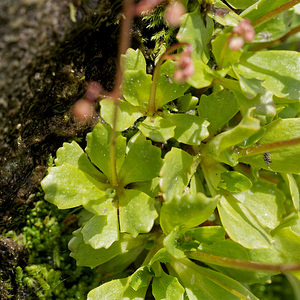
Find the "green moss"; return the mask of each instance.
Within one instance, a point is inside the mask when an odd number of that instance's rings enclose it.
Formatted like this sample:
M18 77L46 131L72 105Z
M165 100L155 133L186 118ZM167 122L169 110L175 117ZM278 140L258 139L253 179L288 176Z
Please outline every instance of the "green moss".
M13 231L7 232L4 237L13 239L27 250L29 254L27 266L16 265L12 267L12 272L13 276L4 280L0 280L2 289L7 292L1 295L2 299L7 299L18 294L24 294L16 299L86 299L86 294L93 288L99 285L100 275L88 268L76 267L75 261L70 257L67 244L71 237L71 233L77 226L77 218L73 213L75 211L60 211L50 204L43 201L43 194L39 193L35 196L39 199L26 218L26 224L21 230L19 234Z

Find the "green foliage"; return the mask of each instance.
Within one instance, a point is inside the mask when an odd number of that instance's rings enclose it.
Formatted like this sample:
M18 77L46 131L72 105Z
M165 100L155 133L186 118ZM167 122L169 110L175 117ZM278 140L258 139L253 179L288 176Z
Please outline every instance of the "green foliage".
M177 37L179 42L158 60L153 76L146 73L146 62L140 50L129 49L122 57L123 79L121 87L122 100L108 98L101 101L101 121L88 135L85 151L74 142L65 144L57 153L57 159L42 182L46 200L63 209L81 207L81 221L69 244L70 250L78 265L94 268L103 276L103 283L88 294L88 299L145 299L151 291L154 299L258 299L251 291L251 285L270 281L275 274L285 272L296 294L299 274L291 271L300 269L300 242L299 181L300 151L299 101L300 95L299 52L281 50L251 51L251 42L235 52L229 46L229 41L236 33L231 30L244 16L257 23L258 33L268 29L272 21L265 14L288 1L275 1L269 5L264 1L232 1L227 2L239 10L240 16L220 1L215 1L214 8L208 0L201 3L202 12L199 8L183 15ZM184 82L177 82L173 76L179 65L176 61L186 52L178 50L186 47L188 42L194 48L191 57L196 72ZM274 39L290 31L289 17L295 12L291 11L280 16L273 33ZM105 278L111 272L115 275L110 281ZM134 134L124 137L133 129ZM132 263L134 270L128 268Z

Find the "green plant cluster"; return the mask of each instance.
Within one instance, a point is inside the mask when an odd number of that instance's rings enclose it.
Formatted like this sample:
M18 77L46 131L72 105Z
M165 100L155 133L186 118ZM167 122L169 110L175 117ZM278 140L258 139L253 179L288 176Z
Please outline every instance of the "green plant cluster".
M151 289L154 299L259 299L251 292L251 285L269 282L275 274L286 273L296 296L299 292L300 266L300 216L299 212L300 154L300 55L297 51L277 50L252 50L266 41L264 33L268 32L268 42L277 40L299 24L299 15L296 9L280 11L280 7L290 1L226 1L241 11L239 15L221 1L215 0L213 9L204 14L198 9L184 15L177 36L179 43L170 50L182 48L189 44L193 49L192 59L196 71L184 84L172 78L178 64L167 57L170 51L158 59L153 77L146 73L146 62L140 50L129 49L122 57L123 80L121 88L123 99L105 99L100 102L101 120L87 136L87 147L83 150L76 142L66 143L58 150L54 166L49 168L47 176L42 181L45 199L61 209L81 207L80 224L69 243L69 248L78 265L97 269L103 280L111 279L89 292L88 299L144 299ZM256 38L242 49L233 52L227 44L232 35L232 27L236 26L246 17L256 26ZM137 268L129 276L122 273L133 264ZM275 22L270 12L278 13ZM180 56L180 51L171 57Z
M18 235L14 232L8 232L5 236L13 238L27 250L29 254L28 265L24 267L16 266L14 280L18 290L21 291L26 299L85 299L88 291L97 285L98 279L98 275L87 268L77 268L66 250L67 244L74 226L77 222L77 218L72 212L60 211L55 207L42 200L43 193L38 192L36 196L40 200L36 202L35 206L26 217L26 224Z

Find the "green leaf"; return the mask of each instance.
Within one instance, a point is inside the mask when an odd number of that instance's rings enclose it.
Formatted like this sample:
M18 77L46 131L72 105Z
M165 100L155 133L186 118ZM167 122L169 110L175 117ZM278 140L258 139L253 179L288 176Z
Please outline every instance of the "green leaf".
M142 249L145 242L145 237L139 238L132 238L132 236L125 234L121 234L119 240L114 242L109 248L105 248L95 249L89 245L84 243L81 228L73 232L74 237L70 241L68 246L71 251L70 256L74 258L78 266L85 266L93 268L104 263L106 263L118 256L118 255L125 254L134 249L142 247Z
M136 291L142 288L147 288L152 278L153 274L150 273L149 269L150 269L148 265L147 266L143 266L137 269L130 277L129 281L129 285Z
M233 7L237 9L244 9L257 2L257 0L227 0L228 3Z
M219 69L225 68L230 66L238 62L241 56L243 51L241 50L233 51L229 48L228 43L229 38L231 37L231 33L221 33L217 35L217 36L212 42L212 51L219 67Z
M247 18L251 21L255 20L273 10L286 3L290 1L291 0L278 0L270 2L269 0L260 0L255 3L247 9L241 13L242 18Z
M127 129L134 124L135 121L139 118L143 116L143 115L139 108L125 101L119 100L119 103L117 109L117 114L116 131L122 131ZM115 105L113 100L111 99L104 99L100 101L101 109L101 116L106 122L112 126L113 126L113 122L115 110Z
M184 95L184 93L189 87L189 85L185 83L180 83L172 79L174 73L176 69L174 61L168 60L162 64L159 75L157 85L155 101L156 101L156 107L157 109L163 106L163 105Z
M98 249L103 247L107 249L119 238L119 226L118 221L117 208L112 204L112 200L109 200L107 204L107 210L105 215L96 215L91 218L83 227L81 232L85 243L91 245L93 249Z
M185 42L190 44L193 49L192 57L195 70L194 74L189 78L188 78L187 82L196 88L202 88L211 85L212 81L214 77L210 68L206 65L208 61L210 56L208 47L213 31L213 21L209 18L205 18L205 23L198 9L196 11L186 14L182 18L181 26L176 38L181 42Z
M242 208L244 208L242 204L229 198L222 197L218 205L218 210L220 215L221 221L226 231L232 240L238 243L247 248L253 249L262 248L271 248L270 238L264 230L259 224L255 224L253 218L249 219L250 216L245 214Z
M153 180L142 182L136 182L129 185L129 188L132 189L141 191L146 194L153 198L157 197L160 191L159 183L160 179L159 177L156 177L152 179Z
M198 110L199 116L208 120L210 124L208 127L208 129L211 135L222 128L239 110L238 104L234 95L229 91L223 90L217 93L213 93L208 96L204 95L201 96L199 105Z
M176 195L183 195L185 191L184 191L191 177L194 172L194 168L193 163L194 162L193 157L186 152L180 149L176 148L172 148L166 155L164 159L164 163L160 173L161 178L160 185L164 198L168 201L172 199Z
M226 171L221 174L221 180L219 184L219 187L226 190L230 192L237 193L242 192L251 188L252 184L252 182L244 175L238 172L234 171Z
M201 117L196 116L187 114L170 114L167 119L171 121L176 127L174 136L179 142L191 145L200 145L201 141L208 137L209 134L207 129L209 122L205 120Z
M210 18L206 18L205 23L202 16L199 10L195 10L194 12L186 14L182 17L181 22L181 26L179 31L177 35L177 39L181 42L185 42L191 44L193 49L193 62L199 60L206 64L210 58L208 45L210 41L213 31L213 22Z
M293 231L291 227L285 227L279 230L278 230L274 236L275 243L274 244L275 248L280 251L281 254L285 257L287 261L294 262L300 262L300 254L299 250L300 246L300 234L299 234L294 231Z
M106 195L102 189L106 187L104 184L99 182L74 166L64 162L62 166L54 167L48 169L48 174L41 183L43 189L45 193L45 199L59 207L57 208L64 209L71 208L86 204L87 202L96 200L101 203L101 202L105 201Z
M289 187L290 193L293 203L294 207L296 211L299 211L299 204L300 200L299 195L299 189L296 181L293 175L294 174L282 174L283 178L287 181Z
M169 233L175 227L180 225L188 228L193 227L199 225L208 219L211 215L216 207L218 203L219 197L210 198L201 193L195 194L191 194L189 193L182 196L176 196L167 202L162 205L160 217L160 221L162 229L165 233Z
M202 267L193 263L187 259L183 259L179 260L172 260L170 264L177 274L186 290L187 295L190 300L205 300L209 299L214 300L224 299L233 300L240 299L244 299L259 300L255 296L240 283L226 276L221 273L211 270L208 268Z
M135 50L131 48L128 48L124 56L123 54L121 59L122 63L122 66L123 72L129 71L140 70L146 73L146 62L144 57L141 51L138 49Z
M214 72L210 69L208 65L204 63L200 60L194 59L193 62L195 70L194 74L190 77L187 79L187 83L196 88L196 89L200 89L205 87L209 87L212 83L215 77Z
M240 143L244 140L257 132L260 128L260 121L252 116L253 112L253 109L251 109L238 125L231 129L227 131L221 133L210 140L205 146L205 152L210 155L215 159L222 162L226 163L232 166L236 165L238 163L237 159L238 157L236 153L232 149L232 147Z
M188 93L179 98L176 102L176 106L178 107L179 112L187 112L187 111L195 109L196 106L199 100L197 97L191 95L193 94L189 93Z
M240 63L236 68L238 73L247 78L255 78L262 81L262 86L263 86L277 96L282 98L299 99L300 97L300 71L299 67L300 63L300 54L292 51L277 51L268 51L248 52L243 54L240 59Z
M69 244L69 248L71 252L70 256L76 260L77 266L85 266L93 268L108 261L123 252L126 252L126 247L121 248L121 242L114 242L108 249L104 248L96 249L93 248L89 245L84 243L84 240L82 235L81 228L73 232L74 237L70 240Z
M124 72L123 76L122 87L122 92L125 99L131 104L135 106L140 106L146 108L148 104L149 100L152 82L151 75L147 75L144 71L138 70L128 71Z
M270 162L268 165L265 161L264 153L251 156L245 157L238 159L242 162L248 163L252 166L269 170L276 172L291 173L300 173L300 145L294 145L290 147L287 147L272 151L269 154ZM293 118L289 119L278 119L272 122L265 126L265 132L263 136L259 141L260 146L261 145L297 138L300 136L300 118Z
M290 11L285 11L274 18L270 20L255 28L256 36L254 40L254 42L267 42L276 40L280 38L290 31L293 15Z
M166 141L174 136L174 133L175 125L166 119L156 115L151 117L147 117L139 126L139 130L143 133L143 135L149 138L154 141L159 142L165 143Z
M64 163L67 163L74 166L75 167L94 178L104 183L107 181L106 177L93 166L89 160L86 154L80 146L74 141L71 142L73 143L64 143L62 147L58 149L57 153L57 157L55 161L56 166L60 166Z
M155 299L158 300L172 300L174 299L179 300L183 300L184 298L184 292L185 290L179 282L177 278L170 275L168 275L164 272L162 272L160 277L156 277L153 279L152 286L152 293Z
M214 9L210 12L208 12L209 17L210 17L218 23L224 26L237 26L240 22L243 19L220 0L215 0L214 3ZM225 16L224 14L225 11Z
M140 132L131 138L128 143L127 148L127 154L124 162L120 170L119 175L119 181L121 185L125 186L130 183L142 181L146 181L151 180L159 175L160 170L162 165L161 153L159 148L152 145L151 141L147 140Z
M251 211L261 225L266 227L270 229L273 229L280 224L284 210L283 203L285 199L284 195L281 191L276 188L274 184L263 181L256 181L250 189L234 195L249 211Z
M205 243L201 242L200 246L196 250L195 254L191 253L190 257L205 263L209 265L213 268L241 282L249 284L267 282L265 281L270 280L270 278L273 273L267 272L255 271L251 271L243 270L243 267L238 268L232 268L228 266L222 266L223 258L228 258L237 260L237 265L234 267L238 267L239 261L246 262L254 262L269 263L278 264L283 262L282 259L278 259L280 254L271 249L247 249L243 247L229 239L221 241L214 241L210 243ZM221 260L217 260L212 257L208 256L196 255L201 252L215 256Z
M153 226L154 222L158 215L154 206L154 200L147 195L142 192L135 190L128 190L124 189L122 193L119 197L119 213L120 231L129 233L136 237L140 233L146 233L150 231Z
M144 300L147 288L142 288L136 291L129 285L129 277L126 278L113 280L103 284L89 292L87 296L87 300L123 300L123 299L130 300Z
M107 125L99 123L95 127L92 132L87 135L87 145L86 150L92 162L111 180L111 171L110 158L111 160L110 152L111 128ZM126 139L119 134L117 134L116 141L116 162L117 170L119 170L124 160L125 156L126 143Z

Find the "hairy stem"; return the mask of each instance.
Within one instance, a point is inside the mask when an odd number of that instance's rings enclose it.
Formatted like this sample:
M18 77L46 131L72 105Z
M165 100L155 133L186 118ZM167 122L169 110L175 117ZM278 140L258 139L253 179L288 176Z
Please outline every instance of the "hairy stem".
M110 164L112 185L116 188L118 187L118 181L116 161L116 133L117 115L119 103L119 99L121 95L121 91L120 89L122 81L123 74L121 66L121 55L125 53L129 46L131 38L130 34L132 25L133 16L134 0L123 0L123 15L124 17L121 24L120 37L119 45L117 69L114 87L112 91L109 95L114 103L114 109L112 129L110 140Z
M290 263L286 264L267 264L255 262L246 261L224 257L216 256L211 254L195 251L186 251L185 253L189 258L204 262L205 263L212 264L220 266L233 268L236 269L241 269L253 271L281 272L282 273L293 271L300 271L300 264L294 264Z
M299 3L300 3L300 0L292 0L282 5L257 19L252 22L252 26L255 27L256 27L264 23L273 18L279 14L285 11Z
M244 157L246 157L273 151L287 147L288 147L300 144L300 138L293 138L295 139L284 140L262 145L259 145L251 147L244 149L237 149L239 158Z
M156 104L155 100L157 86L160 70L161 66L165 59L167 59L168 54L184 46L188 45L188 43L178 43L174 45L173 45L167 50L166 50L164 54L162 54L157 63L154 71L153 76L150 96L148 104L148 113L149 115L153 115L155 113L156 109Z

